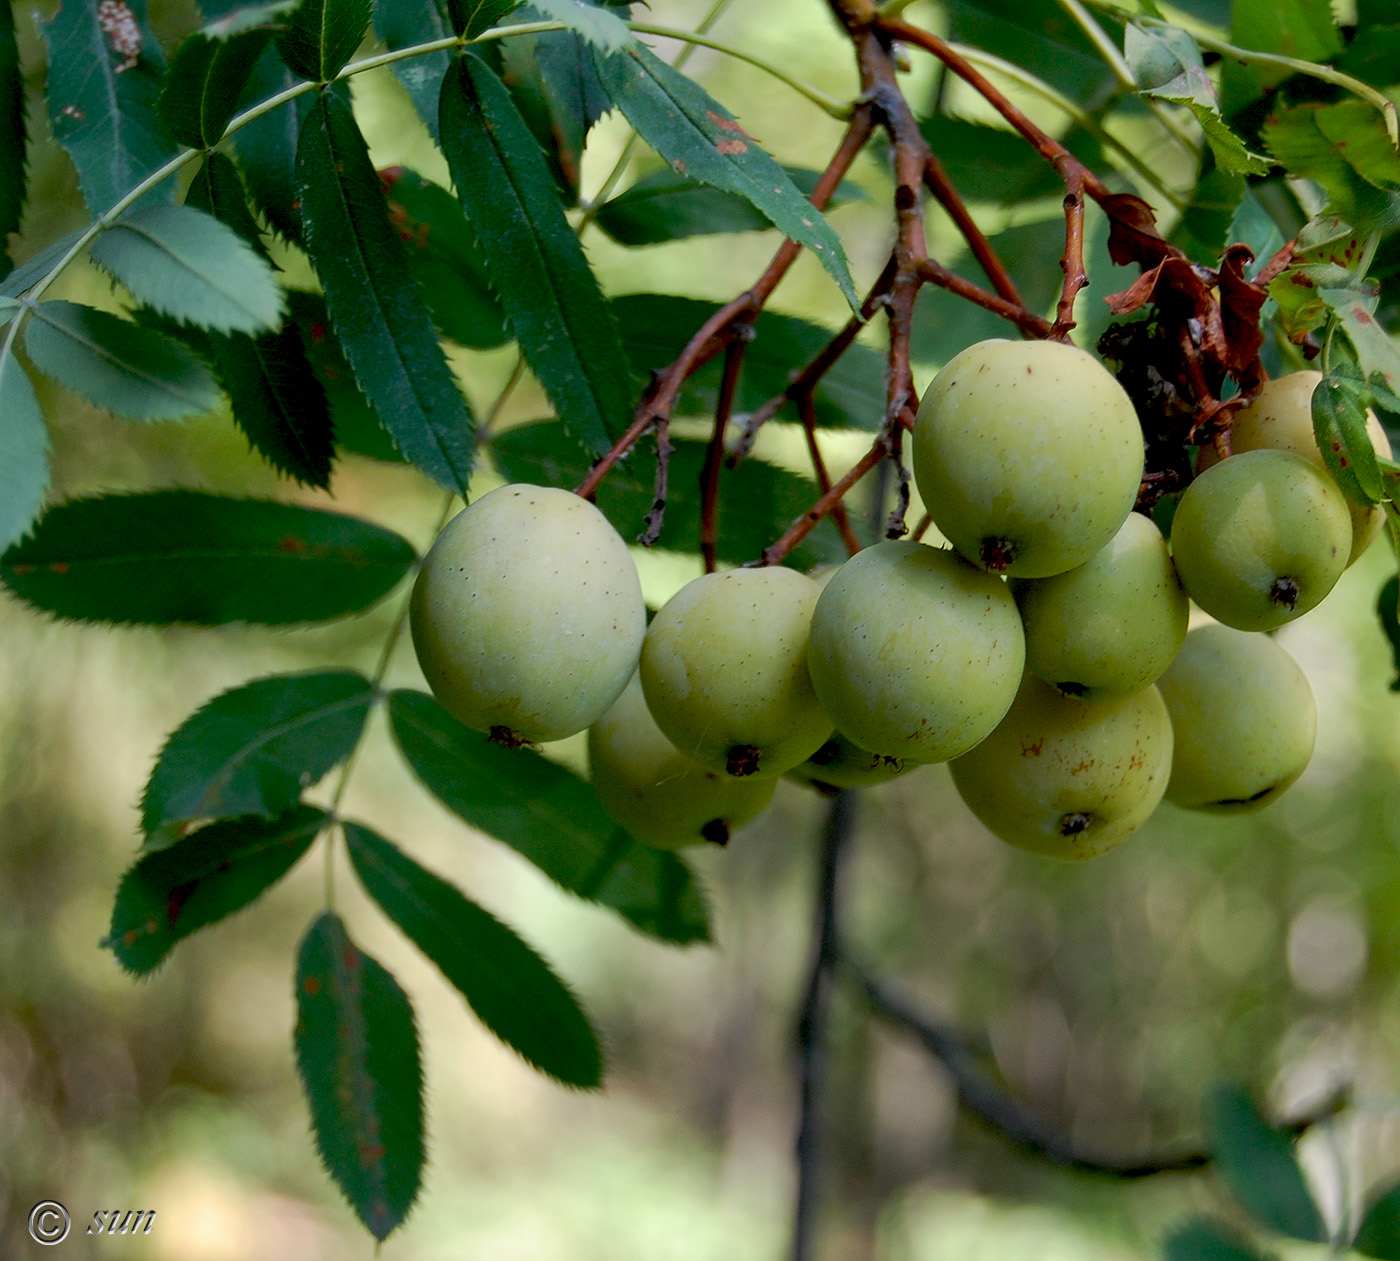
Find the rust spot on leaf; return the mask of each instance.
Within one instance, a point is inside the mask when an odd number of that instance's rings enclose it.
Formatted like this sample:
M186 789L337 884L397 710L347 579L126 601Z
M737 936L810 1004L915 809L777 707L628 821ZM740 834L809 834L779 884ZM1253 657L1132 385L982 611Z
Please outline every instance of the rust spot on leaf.
M308 976L303 983L303 989L305 993L312 996L316 996L321 992L322 986L322 982L320 978L316 976Z
M748 145L742 140L735 139L731 140L722 140L717 142L715 147L719 153L727 155L737 155L747 152Z
M307 545L305 540L293 535L286 535L277 542L277 550L281 553L289 555L301 555L307 551Z

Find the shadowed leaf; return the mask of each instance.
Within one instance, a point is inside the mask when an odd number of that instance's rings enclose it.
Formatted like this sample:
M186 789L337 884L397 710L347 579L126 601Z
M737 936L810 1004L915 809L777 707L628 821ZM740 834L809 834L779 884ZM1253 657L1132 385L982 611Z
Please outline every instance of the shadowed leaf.
M171 63L159 104L161 116L171 135L181 143L196 148L208 148L221 138L257 63L274 35L271 26L249 28L222 40L197 32L184 39Z
M8 234L19 230L26 193L26 130L24 112L24 86L15 31L13 6L4 6L0 16L0 243ZM9 271L10 265L7 255L0 259L0 273Z
M278 37L278 49L286 65L304 78L316 81L329 81L335 77L353 54L369 28L371 15L371 0L301 0L300 4L283 17L284 30Z

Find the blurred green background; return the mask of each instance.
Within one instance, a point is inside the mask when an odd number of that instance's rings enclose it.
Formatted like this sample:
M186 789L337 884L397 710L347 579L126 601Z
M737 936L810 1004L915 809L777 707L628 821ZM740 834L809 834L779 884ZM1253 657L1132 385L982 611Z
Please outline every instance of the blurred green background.
M939 766L862 795L844 908L851 942L937 1013L958 1020L1009 1085L1051 1123L1093 1149L1133 1157L1199 1140L1201 1101L1216 1080L1242 1080L1282 1115L1349 1084L1355 1106L1304 1140L1305 1163L1330 1214L1352 1210L1369 1185L1400 1170L1400 707L1372 604L1393 564L1380 546L1349 572L1325 606L1280 636L1311 677L1321 709L1318 754L1304 779L1275 806L1245 819L1220 820L1164 808L1128 846L1084 867L1054 865L1003 846L971 819ZM248 911L189 940L149 982L133 983L100 948L115 884L136 850L138 794L165 734L212 694L259 674L338 663L369 668L398 609L398 595L364 619L294 632L103 629L58 624L0 596L0 1257L48 1256L25 1233L29 1206L50 1197L70 1207L76 1230L56 1255L222 1261L371 1257L375 1250L318 1165L290 1051L294 949L321 902L322 864L313 859ZM772 811L720 851L694 855L713 901L714 948L668 950L560 892L505 847L469 832L418 789L376 724L344 807L462 885L544 951L584 1000L606 1042L611 1068L604 1095L568 1093L536 1075L479 1028L453 990L376 916L342 869L338 901L359 941L397 975L417 1005L425 1050L431 1150L425 1190L408 1223L381 1248L384 1261L756 1261L784 1255L793 1193L795 1013L808 961L821 799L784 783ZM947 1078L905 1034L883 1027L843 988L834 1015L821 1255L831 1261L1128 1261L1156 1256L1162 1230L1193 1211L1235 1213L1209 1173L1124 1184L1051 1170L958 1114ZM56 496L163 485L324 500L276 481L224 416L184 425L128 426L66 397L55 399ZM695 240L630 253L592 233L587 247L611 293L661 290L726 300L756 276L777 243L771 233ZM819 0L732 6L714 32L842 98L856 85L847 50ZM785 163L824 165L840 126L753 69L702 50L687 66ZM18 14L30 78L33 196L17 256L23 259L85 220L70 164L46 136L33 14ZM428 544L439 498L415 472L349 457L338 468L332 500ZM404 163L445 182L442 164L388 72L355 80L355 102L379 166ZM834 212L860 283L870 283L888 248L887 175L876 152L852 173L873 199ZM943 301L923 310L920 386L945 354L990 331ZM836 326L844 306L820 268L803 261L773 308ZM451 352L475 406L488 407L511 369L511 353ZM149 1238L83 1237L94 1209L156 1209ZM657 603L700 568L694 558L638 556L650 600ZM596 188L626 138L609 118L588 151L583 187ZM170 45L199 21L191 3L153 5L153 22ZM52 295L119 303L98 274L77 268ZM649 20L694 25L709 4L656 0ZM1098 296L1119 287L1100 254L1081 318L1100 325ZM539 418L544 400L526 383L502 423ZM771 458L792 458L793 438L778 425L765 440ZM916 103L932 90L928 66L916 61L907 84ZM869 440L833 434L826 449L834 464ZM421 683L405 643L389 681ZM1008 221L1032 226L1048 215L1032 204ZM921 4L910 15L939 25L941 11ZM1030 261L1054 277L1057 256Z

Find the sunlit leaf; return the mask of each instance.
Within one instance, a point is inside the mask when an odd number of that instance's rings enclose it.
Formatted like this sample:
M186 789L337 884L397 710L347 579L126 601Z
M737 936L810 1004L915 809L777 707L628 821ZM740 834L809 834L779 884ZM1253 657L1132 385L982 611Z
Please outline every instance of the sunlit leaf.
M409 765L435 796L470 825L512 847L568 891L612 907L639 928L665 940L684 944L708 938L705 906L696 880L678 856L635 842L605 815L590 785L569 770L528 749L505 750L462 725L426 694L401 690L390 696L390 719L395 740Z
M50 444L45 420L29 376L14 354L0 349L0 547L7 547L27 532L42 506L50 481Z
M1230 41L1251 50L1309 61L1327 62L1343 48L1329 0L1233 0L1230 22ZM1225 58L1223 62L1223 95L1225 112L1230 116L1293 73L1287 67Z
M173 490L72 500L48 511L30 535L0 556L0 578L13 592L40 608L70 619L124 623L213 625L241 621L271 625L324 620L358 612L378 600L402 578L414 560L413 549L400 536L366 520L317 509L256 500L232 499L193 491Z
M541 13L545 18L563 22L590 44L606 51L613 52L635 43L635 37L622 19L604 7L582 3L578 0L530 0L531 7Z
M140 975L157 967L180 940L248 905L283 877L308 849L326 820L322 810L302 805L274 819L246 818L212 823L173 845L140 858L124 875L116 895L109 936L101 943L112 950L123 969Z
M1362 504L1374 504L1386 496L1374 449L1367 431L1367 415L1358 390L1347 388L1345 381L1330 375L1322 380L1312 394L1311 408L1314 435L1329 472L1348 498Z
M1325 190L1336 213L1358 230L1369 231L1400 225L1400 195L1393 190L1400 186L1400 158L1391 151L1387 160L1384 151L1390 146L1380 115L1365 102L1351 101L1330 105L1307 104L1274 111L1260 130L1268 149L1290 174L1314 180ZM1352 156L1353 146L1358 151L1355 161ZM1365 163L1364 172L1356 163Z
M189 716L166 740L144 791L141 812L147 850L161 849L176 839L191 822L248 815L278 816L297 802L301 794L352 752L360 737L373 697L373 686L360 674L348 671L329 671L262 678L220 694Z
M418 1038L411 1002L396 981L377 961L354 945L337 915L325 911L302 940L298 958L296 988L298 1015L295 1040L298 1067L307 1095L317 1146L326 1168L366 1228L381 1242L404 1220L418 1194L424 1160L423 1082Z
M395 846L363 825L347 823L343 829L355 871L371 897L458 989L484 1025L539 1070L573 1087L595 1087L602 1081L603 1061L596 1035L573 995L544 961L518 934L443 880L421 867Z

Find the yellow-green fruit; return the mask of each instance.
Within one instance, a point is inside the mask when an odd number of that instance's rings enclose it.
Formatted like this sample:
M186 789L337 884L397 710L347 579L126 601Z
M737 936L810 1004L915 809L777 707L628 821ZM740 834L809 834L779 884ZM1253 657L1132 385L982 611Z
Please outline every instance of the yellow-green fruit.
M807 670L807 643L812 613L820 588L810 577L780 566L710 573L688 583L657 613L646 633L640 671L647 704L658 725L682 754L704 767L737 776L778 775L805 760L832 734L832 724L817 700Z
M1113 537L1136 500L1144 465L1144 442L1133 404L1113 376L1090 354L1064 343L992 340L979 343L954 356L937 376L922 399L913 438L913 469L920 494L940 531L964 557L985 568L1023 577L1045 577L1085 563Z
M607 711L634 672L646 627L644 603L636 568L621 537L596 507L566 490L509 484L476 500L448 523L427 555L411 596L411 631L420 666L434 695L458 720L504 744L562 739L585 729Z
M1311 396L1323 375L1315 370L1302 370L1268 381L1254 400L1235 414L1230 431L1230 448L1233 453L1267 449L1292 451L1326 472L1326 465L1316 441L1311 412ZM1363 505L1347 499L1347 504L1353 525L1353 544L1348 564L1354 562L1372 543L1384 526L1384 510L1378 505ZM1367 418L1367 432L1378 455L1388 459L1392 448L1384 429L1372 411Z
M740 779L699 767L680 754L656 724L647 707L639 677L635 675L607 713L589 729L588 742L591 779L601 804L610 816L638 840L660 848L672 849L703 842L726 844L733 830L758 815L771 801L778 779L771 777Z
M1292 657L1272 639L1218 625L1207 625L1191 631L1178 657L1158 683L1172 721L1176 741L1174 766L1165 797L1179 806L1218 813L1238 813L1260 809L1281 794L1301 775L1311 758L1316 739L1316 705L1308 680Z
M789 777L822 788L847 788L882 784L918 768L922 764L905 758L890 757L870 752L862 748L838 731L809 758L788 773Z
M1041 579L1013 580L1012 587L1021 611L1025 631L1027 670L1074 695L1127 695L1141 690L1156 680L1173 660L1187 633L1190 603L1177 575L1166 543L1154 522L1140 514L1131 512L1113 540L1087 563L1065 573Z
M1331 590L1345 568L1352 549L1352 527L1344 496L1328 476L1304 458L1287 451L1263 450L1234 455L1200 474L1183 494L1172 522L1172 554L1179 575L1191 598L1216 620L1238 629L1258 631L1276 628L1315 607Z
M963 561L956 553L906 541L887 541L865 549L845 563L823 588L812 619L809 666L819 700L838 728L857 745L878 754L925 763L945 761L971 748L991 732L1013 701L1024 664L1024 639L1016 604L1004 581Z
M1028 673L1010 711L988 739L950 764L953 780L964 801L988 829L1007 842L1037 854L1064 859L1090 859L1121 843L1146 821L1162 797L1172 768L1172 728L1160 693L1152 686L1126 699L1071 698Z

